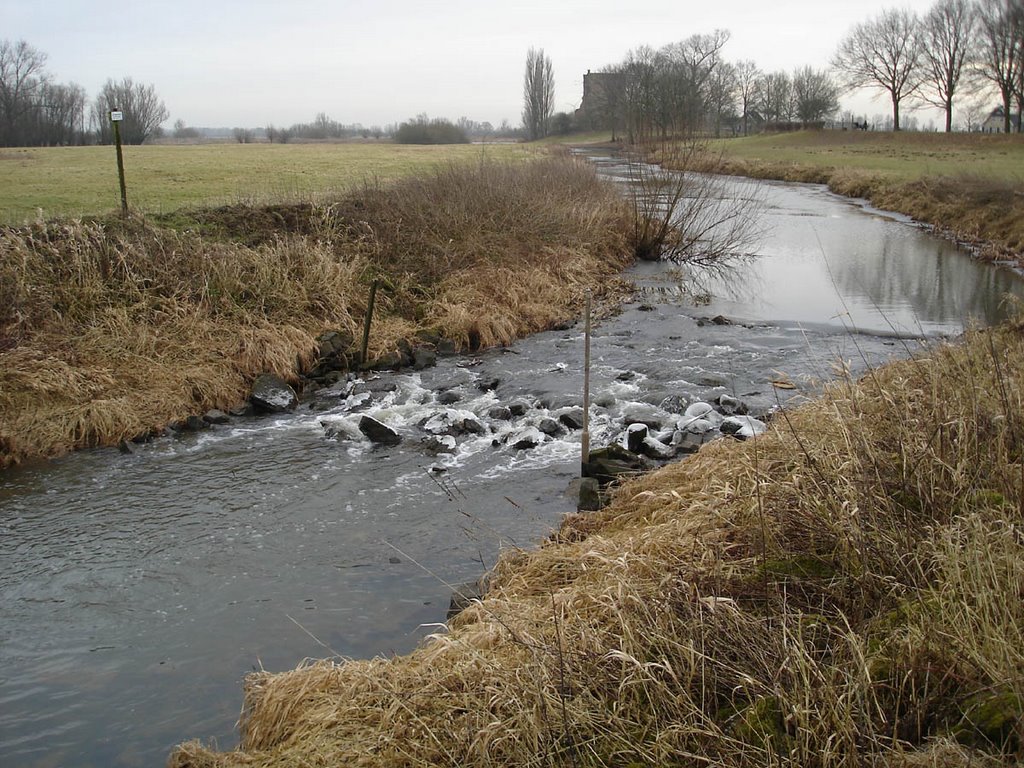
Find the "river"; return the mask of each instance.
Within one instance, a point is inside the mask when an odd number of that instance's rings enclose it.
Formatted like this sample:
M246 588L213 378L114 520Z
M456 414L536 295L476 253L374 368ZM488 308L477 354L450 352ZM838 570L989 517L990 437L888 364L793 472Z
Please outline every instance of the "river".
M543 333L481 356L444 358L435 369L381 376L317 412L304 407L284 417L242 420L193 435L163 437L126 456L113 449L89 451L0 473L0 764L7 766L149 766L162 764L173 744L196 737L232 748L244 675L254 669L284 670L309 657L358 657L407 652L445 616L452 585L473 579L491 565L503 547L531 547L575 507L567 488L579 469L579 432L553 438L530 450L515 450L501 438L580 402L583 348L581 328ZM709 280L695 296L665 264L640 264L628 272L638 285L637 299L594 329L594 445L614 440L637 407L666 417L677 404L731 392L759 413L808 395L843 369L854 372L912 352L927 340L960 334L966 322L993 323L1003 318L1002 295L1024 296L1021 280L1010 270L978 264L955 246L900 218L830 194L822 186L727 181L727 194L758 196L764 208L756 259L734 274ZM424 420L442 415L477 418L488 433L460 437L457 454L433 456L423 449ZM402 445L382 449L362 440L327 440L321 421L352 427L357 413L371 413L403 434ZM490 408L517 400L529 402L530 410L514 423L490 418ZM623 169L612 158L593 157L607 175L622 179ZM461 398L446 408L437 399L446 390ZM483 391L480 382L497 379L497 389ZM795 389L772 387L783 378Z

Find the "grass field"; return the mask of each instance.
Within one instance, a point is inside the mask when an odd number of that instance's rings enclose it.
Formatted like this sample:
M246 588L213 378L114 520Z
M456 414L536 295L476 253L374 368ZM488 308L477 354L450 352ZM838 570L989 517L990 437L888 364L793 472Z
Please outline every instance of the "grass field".
M850 131L810 131L793 133L761 135L713 142L712 147L722 152L728 159L762 163L807 166L824 169L840 169L884 176L895 181L913 181L928 176L953 176L970 175L1004 181L1016 181L1024 188L1024 137L1009 135L870 132Z
M497 159L536 153L538 148L512 144L429 146L355 143L347 144L218 144L133 146L123 148L130 207L143 213L165 212L186 206L276 202L314 199L344 191L369 179L388 181L456 160L486 157ZM99 215L118 209L120 202L115 153L111 146L14 149L0 149L0 224L18 225L32 220Z

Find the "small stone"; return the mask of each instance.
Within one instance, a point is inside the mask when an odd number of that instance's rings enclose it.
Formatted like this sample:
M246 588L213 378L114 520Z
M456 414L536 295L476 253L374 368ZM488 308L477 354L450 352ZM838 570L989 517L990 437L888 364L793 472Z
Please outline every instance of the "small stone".
M598 511L601 507L600 484L596 478L586 477L581 479L579 486L579 493L577 507L577 511Z
M456 344L453 340L447 339L442 339L437 342L436 347L437 354L440 356L452 356L458 353L458 349Z
M514 450L529 450L535 448L544 441L544 435L536 427L529 427L512 436L509 440L509 442Z
M482 376L476 383L476 388L482 392L487 392L495 390L500 384L500 379L495 376Z
M508 407L513 417L520 417L526 414L531 408L531 404L525 400L521 399L518 399L511 402Z
M731 435L742 440L754 437L763 433L767 428L765 423L757 419L750 416L729 416L724 419L719 428L723 434Z
M456 440L453 436L447 435L433 436L425 438L422 442L425 450L429 453L436 455L444 453L449 454L455 453L457 449L457 444Z
M727 394L722 394L717 398L719 410L727 416L738 415L746 415L748 411L747 406L737 398Z
M538 425L538 429L543 433L552 437L556 437L565 433L564 428L555 419L549 418L543 418Z
M211 409L202 416L203 420L210 424L222 425L230 422L230 416L219 409Z
M452 405L462 400L462 394L455 390L447 390L440 393L437 398L438 403L444 405Z
M494 406L487 411L487 417L493 420L504 421L510 420L512 417L512 413L509 407L503 406Z

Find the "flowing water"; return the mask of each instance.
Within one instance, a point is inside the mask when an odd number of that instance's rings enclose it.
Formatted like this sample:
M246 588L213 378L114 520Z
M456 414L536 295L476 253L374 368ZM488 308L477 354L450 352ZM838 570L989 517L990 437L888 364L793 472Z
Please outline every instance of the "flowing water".
M284 670L309 657L363 657L408 651L444 620L452 585L474 579L492 564L502 547L531 547L575 506L567 488L579 469L579 432L551 438L531 450L514 450L506 437L580 402L583 343L580 327L535 335L511 347L470 358L448 358L424 372L391 374L336 389L319 412L305 406L287 417L237 420L201 433L161 438L126 456L114 449L88 451L0 474L0 763L4 766L145 766L161 764L173 744L195 736L232 748L244 675L254 669ZM958 334L968 320L991 324L1001 319L1003 294L1024 295L1020 279L1008 270L984 266L914 225L811 186L729 181L729 194L761 198L765 211L756 260L737 273L710 281L694 296L664 264L643 264L629 271L639 288L637 299L594 330L593 444L614 440L639 410L669 423L681 404L727 392L742 398L756 413L814 392L821 381L915 351L925 338ZM460 435L456 454L433 456L423 446L431 420L474 418L487 433ZM327 439L322 421L349 435L361 413L371 413L403 434L402 444L384 449L359 438ZM510 421L490 418L490 408L519 399L531 404L526 414ZM612 178L625 173L612 159L594 158ZM461 400L445 406L437 400L444 391L456 391ZM797 389L775 389L772 380L790 380ZM705 321L723 314L731 325Z

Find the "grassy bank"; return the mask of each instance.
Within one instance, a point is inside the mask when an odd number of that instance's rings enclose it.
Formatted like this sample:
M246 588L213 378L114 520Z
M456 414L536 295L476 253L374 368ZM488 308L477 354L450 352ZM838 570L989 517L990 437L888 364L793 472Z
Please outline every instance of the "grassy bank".
M385 186L369 185L330 201L180 210L162 217L58 221L0 230L0 465L32 457L49 457L82 447L115 444L212 407L227 408L243 399L253 376L266 370L292 379L316 360L318 334L332 329L354 339L365 311L370 283L380 278L387 287L379 294L369 357L396 350L400 340L422 335L453 340L459 348L495 346L574 316L587 288L609 290L626 260L628 217L623 201L588 168L561 156L513 164L479 160L438 168Z
M1024 541L1020 531L1024 484L1024 326L969 334L964 341L830 387L821 398L777 417L766 435L750 442L714 442L691 458L625 485L603 512L571 518L536 552L507 552L499 562L489 594L411 655L389 659L316 662L282 674L255 673L246 682L239 751L219 754L192 742L179 747L170 766L638 766L921 766L1018 764L1024 744Z
M936 227L942 233L977 247L984 257L1014 259L1024 267L1024 156L1024 137L1017 135L898 133L843 131L811 131L765 135L713 142L711 147L724 155L725 172L757 178L823 183L839 194L869 199L877 207L902 213Z
M482 155L498 161L536 155L537 149L520 145L495 145L405 146L388 143L147 145L124 147L129 202L133 209L144 213L167 212L186 206L214 206L239 203L256 204L286 200L331 199L369 180L388 181L429 171L454 161L479 159ZM39 219L101 215L119 209L120 201L116 163L113 147L12 148L0 149L0 224L18 225Z

